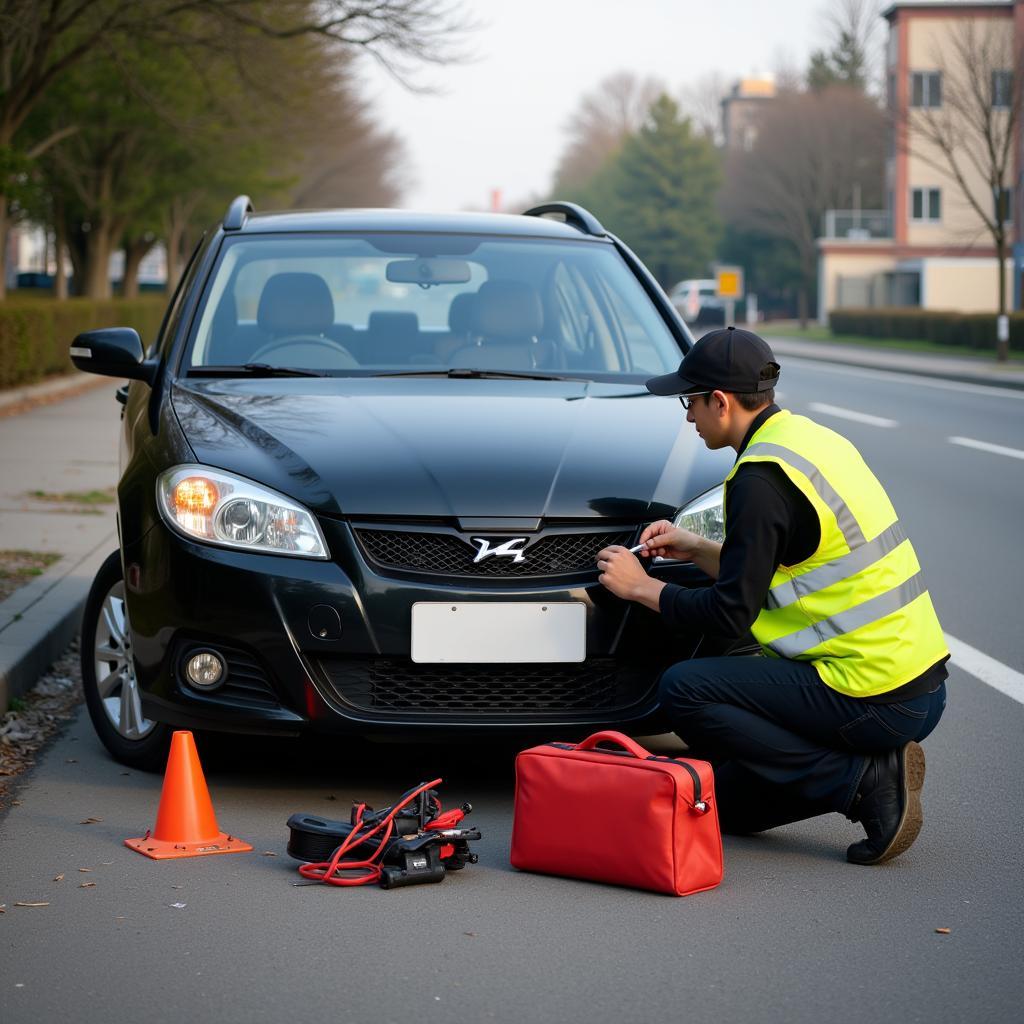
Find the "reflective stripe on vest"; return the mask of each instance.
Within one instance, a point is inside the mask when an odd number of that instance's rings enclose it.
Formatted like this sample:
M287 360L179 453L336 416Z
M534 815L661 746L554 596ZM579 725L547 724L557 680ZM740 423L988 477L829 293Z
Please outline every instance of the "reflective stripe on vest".
M834 514L848 547L854 548L866 542L863 533L850 509L816 466L802 456L791 450L775 444L762 442L752 445L743 453L743 457L767 456L782 459L805 475L818 495Z
M898 522L893 524L871 541L865 541L845 555L772 588L766 596L766 607L771 608L785 607L795 602L803 595L809 595L850 577L863 570L896 548L908 538Z
M853 631L898 611L926 592L920 571L900 585L884 593L869 599L847 610L815 623L808 627L773 641L766 646L781 657L796 658L821 644Z

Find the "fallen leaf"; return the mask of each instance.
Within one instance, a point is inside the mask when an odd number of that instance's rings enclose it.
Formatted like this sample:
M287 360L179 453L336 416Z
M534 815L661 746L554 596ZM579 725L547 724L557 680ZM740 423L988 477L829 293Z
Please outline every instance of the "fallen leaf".
M85 888L96 887L97 883L93 882L80 883L79 888Z
M278 853L271 851L264 851L262 855L265 857L276 857Z
M171 885L170 887L173 889L179 890L183 888L183 885Z
M81 868L81 867L77 870L82 873L89 873L93 870L92 869L86 868Z
M65 876L63 873L61 873L54 877L53 881L58 882L63 881Z
M12 806L20 806L22 805L22 801L18 800L13 800L12 802Z
M326 797L327 800L332 801L336 801L337 797L334 795L330 795Z
M77 759L73 758L69 758L65 760L65 763L70 764L78 763Z
M23 907L46 907L51 904L48 902L42 902L20 901L14 903L14 906Z
M89 824L98 823L103 821L103 819L99 817L89 817L79 822L81 824Z
M6 913L6 904L0 904L0 914Z
M463 934L470 937L476 937L476 933L472 931L465 931Z
M936 933L946 935L951 934L951 928L936 928L935 931Z
M123 776L129 776L132 774L129 772L121 772L120 775Z
M101 866L112 866L114 862L100 862Z
M184 909L188 904L181 902L177 902L170 905L168 905L172 908L179 909Z

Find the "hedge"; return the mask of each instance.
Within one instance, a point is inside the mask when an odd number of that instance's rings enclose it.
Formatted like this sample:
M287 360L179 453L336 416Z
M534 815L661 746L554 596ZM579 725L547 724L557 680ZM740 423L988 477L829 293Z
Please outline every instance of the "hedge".
M829 326L834 335L851 335L884 338L897 338L931 342L940 345L956 345L993 353L996 349L996 314L971 314L900 307L861 309L850 308L833 310L829 315ZM1024 351L1024 312L1009 313L1010 349Z
M47 376L67 373L73 370L68 351L73 338L82 331L109 326L130 326L137 329L146 347L155 339L167 302L165 295L131 299L94 300L79 298L58 301L53 299L12 297L0 302L0 389L34 383Z

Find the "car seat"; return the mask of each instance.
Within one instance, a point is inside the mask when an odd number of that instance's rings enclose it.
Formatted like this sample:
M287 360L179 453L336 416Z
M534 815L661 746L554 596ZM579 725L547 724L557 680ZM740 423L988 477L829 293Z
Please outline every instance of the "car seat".
M539 292L530 283L509 279L495 279L484 283L474 297L470 320L471 342L452 352L449 361L451 365L488 369L526 370L554 364L553 346L540 338L544 324L543 308Z

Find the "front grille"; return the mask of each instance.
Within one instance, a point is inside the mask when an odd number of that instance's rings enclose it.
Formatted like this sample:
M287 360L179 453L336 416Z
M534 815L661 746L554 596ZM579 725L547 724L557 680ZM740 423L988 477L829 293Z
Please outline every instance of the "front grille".
M595 658L582 663L562 664L419 664L403 658L350 659L334 658L320 660L323 677L339 699L363 711L382 713L426 713L451 717L482 715L542 715L554 712L573 714L621 710L638 703L652 692L658 673L652 666L627 667L613 658Z
M245 651L218 643L196 642L185 642L178 647L179 685L190 696L258 709L277 708L281 705L266 673L257 660ZM223 657L227 665L227 677L222 686L212 691L200 691L189 686L183 665L194 649L214 650Z
M454 532L363 529L356 529L356 536L370 560L383 568L431 575L497 578L547 577L596 572L596 555L604 547L614 544L628 544L634 531L628 529L615 532L561 532L542 535L518 546L526 560L519 562L508 556L490 556L479 562L473 562L479 550L469 539ZM479 534L487 536L493 547L514 537Z

